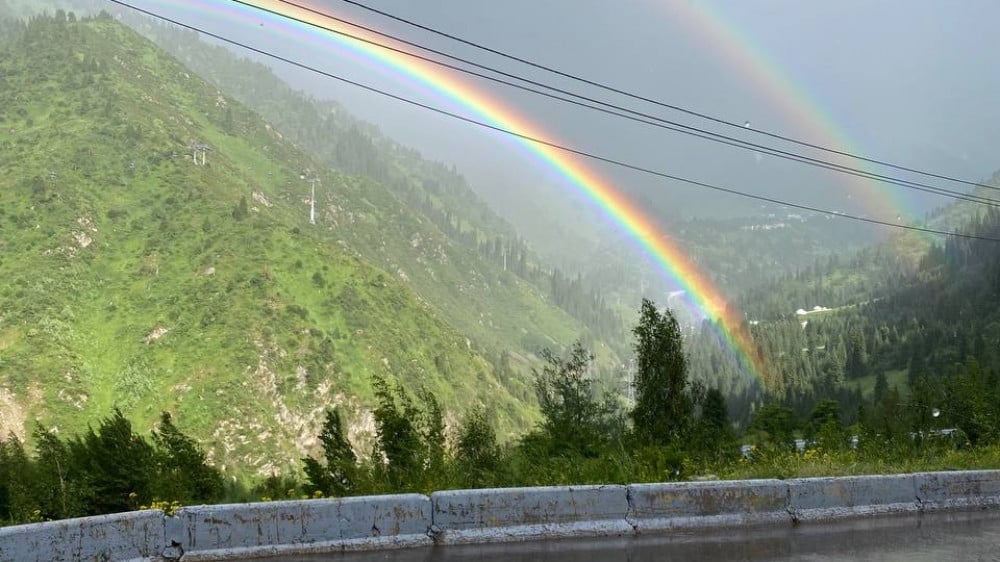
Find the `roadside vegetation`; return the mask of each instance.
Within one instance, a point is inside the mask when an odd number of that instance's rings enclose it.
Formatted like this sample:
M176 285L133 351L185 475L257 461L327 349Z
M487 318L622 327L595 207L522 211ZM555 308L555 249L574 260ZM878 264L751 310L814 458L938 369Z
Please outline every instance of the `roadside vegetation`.
M148 439L139 435L118 409L86 433L64 439L41 425L35 431L35 450L31 453L13 436L0 444L0 519L10 524L149 508L170 512L180 506L205 503L302 499L463 488L675 481L693 479L783 478L1000 467L1000 404L995 377L985 375L971 358L956 375L937 383L921 377L904 402L897 390L880 388L875 399L863 405L853 426L845 426L837 401L821 400L808 418L798 419L791 409L775 401L758 409L744 435L738 437L722 392L690 382L680 329L672 313L644 300L633 335L637 364L634 405L626 408L615 396L601 393L588 375L592 356L580 343L561 356L548 352L534 382L542 419L532 431L506 444L499 442L493 422L482 407L471 407L454 427L448 427L443 409L431 391L407 389L379 377L373 380L375 436L372 450L362 455L348 438L344 420L336 409L327 410L316 455L303 458L298 476L274 476L249 486L225 480L194 440L183 434L166 413Z

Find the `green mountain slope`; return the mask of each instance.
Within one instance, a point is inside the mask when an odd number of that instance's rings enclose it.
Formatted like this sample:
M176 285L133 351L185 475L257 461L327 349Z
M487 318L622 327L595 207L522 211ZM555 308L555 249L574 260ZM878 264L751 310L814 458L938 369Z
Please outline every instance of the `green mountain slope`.
M864 400L877 404L895 386L901 396L928 396L941 390L949 379L982 372L992 377L1000 374L1000 356L997 352L1000 334L1000 244L990 240L1000 238L1000 215L995 208L960 201L928 217L927 225L985 239L933 236L905 231L846 260L834 258L747 294L745 301L752 318L759 319L753 330L757 345L781 385L771 391L806 415L821 397L834 397L841 401L842 412L856 413ZM998 187L999 174L986 183ZM980 195L990 195L990 188L980 188Z
M405 271L375 269L336 241L367 239L372 246L405 234L410 256L386 244L386 262L429 263L430 258L458 261L411 217L409 223L400 203L372 182L322 172L316 225L310 225L303 171L323 169L263 121L111 18L74 22L45 17L34 21L0 57L0 274L0 412L4 430L24 434L36 418L61 431L71 431L119 406L146 427L165 409L176 413L184 429L203 439L219 462L264 474L284 466L310 447L325 406L340 403L348 406L352 435L371 431L371 419L365 408L373 374L397 379L410 389L427 387L456 415L477 402L489 404L505 427L523 427L533 414L506 387L528 394L523 382L496 380L490 364L405 284ZM203 166L192 162L191 142L209 145ZM569 339L566 322L551 331Z
M265 65L235 56L229 49L200 40L196 33L153 23L149 19L125 11L123 20L167 50L216 86L257 111L306 152L334 169L376 181L400 203L374 202L381 210L400 208L382 219L400 234L383 238L345 235L344 240L366 258L392 272L401 270L421 295L442 312L443 317L494 354L504 351L532 353L544 346L563 346L582 334L600 347L600 341L613 345L619 355L626 352L628 336L619 316L593 291L582 285L561 282L573 276L551 269L517 235L513 228L491 210L453 167L424 159L417 150L403 146L382 135L376 127L355 118L336 102L315 100L293 89ZM419 249L441 247L447 254L447 262L428 253L417 261L412 243ZM613 355L605 351L606 365L613 363Z

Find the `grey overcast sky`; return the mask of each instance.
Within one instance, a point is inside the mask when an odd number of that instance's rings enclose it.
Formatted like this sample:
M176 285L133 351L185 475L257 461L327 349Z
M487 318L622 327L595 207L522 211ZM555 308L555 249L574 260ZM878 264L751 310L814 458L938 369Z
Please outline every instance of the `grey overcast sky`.
M804 2L796 0L571 0L482 2L462 0L363 0L365 4L518 56L723 119L928 170L979 180L1000 168L1000 73L995 42L1000 3L990 0L951 2L912 0ZM670 173L756 193L886 218L918 215L949 200L889 186L860 182L835 174L600 115L469 78L463 78L527 119L549 139ZM298 70L277 66L278 73L318 97L334 99L400 141L437 160L455 163L490 201L513 210L534 192L574 200L564 181L512 140ZM471 115L467 108L433 93L412 79L330 43L291 40L263 15L258 22L213 16L202 7L222 0L133 1L140 5L308 63L442 108ZM676 120L738 135L744 134L562 80L401 25L335 0L292 0L459 55ZM622 190L653 202L655 210L702 213L743 213L754 203L588 162ZM766 144L799 150L762 137L748 137ZM953 189L962 187L926 179Z

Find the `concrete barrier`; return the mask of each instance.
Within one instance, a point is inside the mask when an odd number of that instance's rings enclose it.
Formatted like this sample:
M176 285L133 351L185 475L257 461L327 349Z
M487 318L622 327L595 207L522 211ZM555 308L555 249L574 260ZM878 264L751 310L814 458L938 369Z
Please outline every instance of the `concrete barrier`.
M788 520L789 486L780 480L751 480L746 481L689 482L660 484L636 484L628 486L628 496L630 508L629 520L638 532L676 528L709 527L773 523Z
M512 541L575 536L631 535L635 530L627 521L628 502L626 487L619 485L606 485L445 491L432 493L433 521L432 533L436 543L447 544Z
M896 475L856 476L851 477L795 479L787 481L789 488L789 508L794 520L806 520L827 519L885 513L914 511L919 508L916 499L915 483L914 476L910 474Z
M155 510L81 518L59 521L0 528L0 562L37 562L99 560L106 561L148 560L161 555L165 542L163 513Z
M1000 506L1000 471L961 471L900 475L736 481L468 490L436 492L429 497L415 494L180 508L172 518L154 510L0 528L0 562L171 560L231 560L265 556L462 543L482 543L582 536L621 535L676 528L711 527L819 520L917 510Z
M971 507L983 507L1000 505L1000 471L967 471L920 473L914 475L916 495L920 509L941 509Z
M432 544L427 532L431 525L431 503L427 496L414 494L336 499L205 506L179 509L165 524L167 542L183 554L183 560L227 560L261 556L312 553L350 550L394 548Z

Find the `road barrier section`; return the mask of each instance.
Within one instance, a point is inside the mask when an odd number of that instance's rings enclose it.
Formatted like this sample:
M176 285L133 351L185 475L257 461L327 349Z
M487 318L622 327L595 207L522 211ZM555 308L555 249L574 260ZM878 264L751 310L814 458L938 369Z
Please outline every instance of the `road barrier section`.
M170 546L181 553L185 562L195 560L229 560L263 556L371 549L396 548L432 544L427 532L431 525L431 503L427 496L415 494L362 497L189 507L177 510L172 518L167 518L165 536Z
M617 536L675 529L806 522L898 512L1000 506L1000 470L781 480L720 481L596 486L574 486L444 491L427 496L416 494L186 507L169 516L153 510L0 528L0 562L175 560L242 560L254 557L468 543L483 543L584 536Z
M94 560L109 561L149 560L161 555L165 547L164 526L164 513L156 510L143 511L106 515L0 528L0 562L15 562L90 561Z
M437 544L451 544L511 541L578 536L600 536L633 534L634 530L625 518L628 510L627 488L621 485L581 486L464 490L436 492L431 495L433 506L433 525L431 532Z
M1000 505L1000 471L964 471L919 473L915 474L915 494L920 508L926 510L977 507L986 507Z
M628 486L628 498L630 507L629 520L638 532L676 528L729 526L772 523L789 520L788 505L789 489L785 482L778 480L749 480L745 481L719 481L652 484L635 484Z
M794 521L819 520L897 512L916 511L919 507L916 501L915 480L912 474L856 476L829 478L809 478L788 480L789 492L789 509Z

